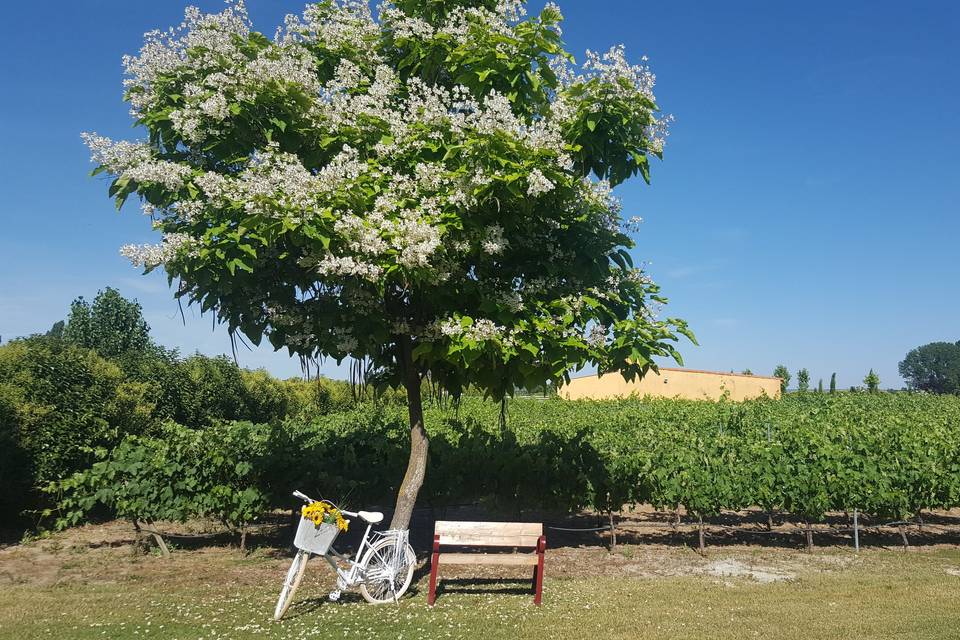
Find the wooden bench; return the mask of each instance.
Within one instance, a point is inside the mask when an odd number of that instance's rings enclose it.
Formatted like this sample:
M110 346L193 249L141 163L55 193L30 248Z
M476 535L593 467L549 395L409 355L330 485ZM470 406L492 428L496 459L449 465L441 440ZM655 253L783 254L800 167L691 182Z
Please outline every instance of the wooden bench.
M546 542L542 523L436 521L435 526L428 601L431 606L435 603L438 570L441 563L451 565L490 565L533 566L532 586L534 593L534 603L539 606L542 599L542 588ZM469 552L441 553L440 546L469 547L525 548L531 552L495 553Z

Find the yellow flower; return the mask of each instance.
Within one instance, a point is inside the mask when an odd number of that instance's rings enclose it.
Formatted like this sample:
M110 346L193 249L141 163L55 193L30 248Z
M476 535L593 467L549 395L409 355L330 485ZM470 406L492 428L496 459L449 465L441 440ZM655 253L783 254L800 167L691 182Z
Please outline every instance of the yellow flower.
M315 526L319 526L324 523L334 525L341 531L347 531L349 523L338 509L328 503L322 502L314 502L301 508L301 512L303 517L313 522Z

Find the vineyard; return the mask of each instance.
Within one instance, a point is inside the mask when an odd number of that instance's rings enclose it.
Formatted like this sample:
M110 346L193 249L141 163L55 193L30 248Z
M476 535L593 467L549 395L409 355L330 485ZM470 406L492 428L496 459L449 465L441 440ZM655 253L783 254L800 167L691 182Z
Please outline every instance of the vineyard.
M960 506L960 397L915 394L808 394L740 403L665 400L577 401L523 399L511 402L503 424L499 405L467 398L459 406L431 407L426 414L431 441L429 470L420 505L438 509L467 503L513 516L526 510L563 515L586 509L611 513L631 504L649 504L702 517L753 506L806 523L820 522L828 511L853 511L891 520L911 519L922 511ZM101 504L125 519L145 521L214 517L238 532L271 508L290 508L289 491L297 487L354 505L390 504L405 465L407 433L403 407L364 406L311 421L290 421L276 426L226 422L201 431L170 425L155 437L131 436L94 466L48 488L59 503L59 525L77 524Z

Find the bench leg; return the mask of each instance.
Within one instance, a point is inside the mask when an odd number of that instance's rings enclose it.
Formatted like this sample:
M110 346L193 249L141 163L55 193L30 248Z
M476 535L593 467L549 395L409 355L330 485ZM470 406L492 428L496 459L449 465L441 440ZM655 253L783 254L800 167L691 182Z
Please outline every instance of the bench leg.
M540 606L542 601L542 590L544 566L544 557L546 542L544 535L539 537L537 549L538 562L534 571L534 587L535 591L534 600L535 605Z
M439 536L434 536L434 543L433 552L431 560L431 569L428 596L428 605L433 607L436 597L436 586L438 574L439 556Z

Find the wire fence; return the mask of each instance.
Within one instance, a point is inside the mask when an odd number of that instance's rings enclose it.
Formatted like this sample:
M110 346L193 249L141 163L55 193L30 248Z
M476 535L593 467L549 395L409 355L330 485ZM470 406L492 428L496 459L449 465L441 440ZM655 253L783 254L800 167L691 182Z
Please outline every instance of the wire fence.
M899 535L904 549L910 546L907 528L916 529L918 534L943 536L950 533L960 538L960 517L953 523L945 524L922 520L897 520L866 524L859 523L859 514L855 511L852 518L853 522L847 526L818 523L794 523L786 522L775 528L763 528L764 525L751 523L727 524L705 522L699 519L693 522L678 520L672 522L656 521L642 521L614 522L592 527L582 527L545 525L547 530L575 534L610 534L610 547L615 546L617 534L684 534L699 533L699 550L704 553L706 545L705 541L711 534L724 533L742 534L747 537L760 536L770 536L789 537L799 535L807 535L807 547L812 550L814 535L850 535L854 548L859 551L861 534L877 536L890 535Z

